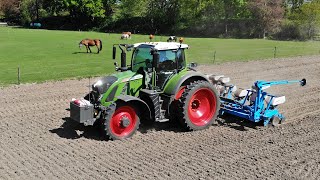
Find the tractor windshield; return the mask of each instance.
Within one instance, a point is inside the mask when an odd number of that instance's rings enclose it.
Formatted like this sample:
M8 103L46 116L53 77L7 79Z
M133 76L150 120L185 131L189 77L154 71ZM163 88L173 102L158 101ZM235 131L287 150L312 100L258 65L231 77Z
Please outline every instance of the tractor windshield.
M158 70L161 71L171 71L175 69L176 65L176 57L177 55L178 64L178 68L180 69L184 67L185 67L184 56L184 49L174 50L168 49L170 50L160 50L159 53L159 59ZM143 67L144 70L148 67L152 67L152 62L153 58L150 52L151 48L151 46L144 46L137 48L134 52L132 58L132 71L137 72L139 68Z
M180 50L163 50L159 51L160 56L159 60L158 69L161 71L171 71L175 69L176 67L176 57L178 61L178 67L180 70L183 66L184 68L183 61L184 57L183 56L183 49L178 49Z

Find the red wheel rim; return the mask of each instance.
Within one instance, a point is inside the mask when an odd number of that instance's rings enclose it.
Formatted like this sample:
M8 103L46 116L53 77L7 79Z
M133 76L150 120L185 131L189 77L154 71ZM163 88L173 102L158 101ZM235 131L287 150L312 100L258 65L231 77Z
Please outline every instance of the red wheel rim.
M188 114L189 118L194 125L199 126L204 126L210 122L214 115L216 110L216 98L213 91L212 90L205 88L201 88L196 91L192 96L188 105Z
M175 96L175 100L179 100L180 99L182 95L185 90L186 86L184 86L180 87L180 88L176 95Z
M128 106L123 106L119 108L118 108L113 115L110 122L110 125L112 133L120 137L124 137L128 135L134 131L137 121L137 115L135 111L132 107ZM123 123L124 119L126 122L127 126L124 126Z

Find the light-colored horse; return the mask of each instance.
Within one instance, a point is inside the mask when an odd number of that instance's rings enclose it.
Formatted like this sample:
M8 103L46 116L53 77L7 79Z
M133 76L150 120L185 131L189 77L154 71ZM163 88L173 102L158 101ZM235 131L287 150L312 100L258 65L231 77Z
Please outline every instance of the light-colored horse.
M129 36L130 39L132 34L131 32L122 32L122 34L128 34Z
M121 39L129 39L131 37L127 34L122 34L121 37Z

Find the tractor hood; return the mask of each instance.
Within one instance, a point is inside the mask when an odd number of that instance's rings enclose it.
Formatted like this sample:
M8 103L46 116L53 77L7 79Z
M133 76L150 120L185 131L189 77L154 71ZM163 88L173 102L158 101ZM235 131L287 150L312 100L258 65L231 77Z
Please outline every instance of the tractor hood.
M92 90L97 93L102 94L106 93L111 86L115 86L120 83L125 83L129 81L138 80L136 79L141 79L144 77L140 74L136 74L136 73L129 70L129 71L120 72L107 76L101 78L92 85ZM116 85L113 85L114 84Z
M104 106L108 107L112 102L116 100L118 96L122 93L127 94L125 95L138 96L139 94L139 90L143 84L143 75L135 73L130 70L127 71L115 73L109 76L104 77L97 81L93 86L93 91L97 91L96 92L97 95L94 96L99 97L100 104Z
M92 90L99 93L100 94L101 94L105 93L112 84L118 80L119 79L115 76L107 76L105 77L104 77L100 79L92 85Z

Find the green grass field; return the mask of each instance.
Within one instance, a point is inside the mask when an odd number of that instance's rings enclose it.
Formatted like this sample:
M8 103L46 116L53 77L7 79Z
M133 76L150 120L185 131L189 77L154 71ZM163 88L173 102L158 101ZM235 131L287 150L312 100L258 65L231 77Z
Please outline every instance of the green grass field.
M0 86L17 83L17 70L20 66L22 83L33 82L40 82L48 80L58 80L79 77L97 76L107 74L114 72L113 61L111 57L112 49L112 44L119 43L132 43L149 41L148 35L133 35L132 40L120 40L120 34L112 34L92 32L62 31L56 31L18 28L4 27L0 27ZM188 52L188 60L204 64L220 63L227 61L242 61L273 58L274 54L274 47L277 47L277 57L283 57L320 54L320 42L303 42L281 41L262 40L254 39L251 40L203 38L190 38L186 37L184 42L190 45ZM100 54L96 54L97 50L94 46L91 48L93 52L92 54L85 53L85 46L80 51L78 44L82 38L100 38L103 42L103 49ZM156 36L154 41L166 41L167 36ZM216 57L214 62L214 53ZM130 55L128 55L128 60L130 59Z

